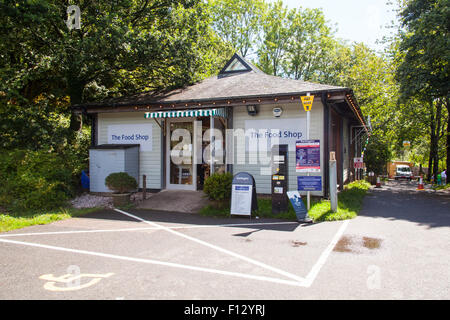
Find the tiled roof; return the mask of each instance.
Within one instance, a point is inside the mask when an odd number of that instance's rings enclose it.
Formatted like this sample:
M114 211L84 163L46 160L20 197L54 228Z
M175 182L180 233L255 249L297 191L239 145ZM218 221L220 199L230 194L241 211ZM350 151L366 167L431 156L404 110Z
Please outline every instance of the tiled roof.
M172 91L160 100L162 102L169 102L193 100L208 100L247 97L257 97L294 94L310 92L344 90L347 88L320 84L284 78L273 76L258 72L253 71L238 73L224 77L218 76L213 76L186 88Z
M321 84L269 75L264 73L252 64L236 54L229 61L218 75L210 77L190 86L181 89L177 89L166 93L157 95L151 92L142 93L130 96L108 99L100 102L86 103L73 107L86 107L95 106L95 107L139 105L155 103L183 103L193 101L203 101L227 99L273 96L330 91L349 90L348 88ZM225 69L236 59L244 65L247 70L226 71Z

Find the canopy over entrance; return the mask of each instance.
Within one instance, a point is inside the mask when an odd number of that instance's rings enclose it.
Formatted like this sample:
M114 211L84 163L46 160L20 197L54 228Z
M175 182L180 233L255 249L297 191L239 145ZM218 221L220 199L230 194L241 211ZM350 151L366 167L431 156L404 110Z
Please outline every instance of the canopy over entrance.
M205 117L210 116L221 117L226 118L225 108L216 108L214 109L204 109L184 110L170 111L148 112L145 113L145 118L173 118L194 117Z

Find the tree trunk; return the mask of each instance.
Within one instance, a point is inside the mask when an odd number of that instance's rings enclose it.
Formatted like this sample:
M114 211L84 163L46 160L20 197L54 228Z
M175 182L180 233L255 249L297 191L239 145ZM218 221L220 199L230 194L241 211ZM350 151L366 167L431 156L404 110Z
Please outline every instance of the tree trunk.
M446 168L443 169L449 170L450 168L450 113L449 98L447 95L446 102L446 106L448 114L447 116L447 120L446 139Z
M435 141L435 117L433 103L432 99L431 98L430 105L430 109L429 107L430 113L430 150L428 164L428 181L430 181L432 176L434 172L433 166L435 151L434 143Z
M71 107L73 107L74 105L81 104L83 100L82 98L83 92L85 85L83 82L78 79L69 78L68 83L68 92L69 94ZM70 127L70 132L67 138L69 144L73 143L73 142L77 135L77 132L81 130L82 126L82 119L83 115L75 114L72 108L71 108Z
M77 79L70 79L68 82L68 91L70 99L70 103L72 107L75 105L82 103L82 96L84 88L84 83L83 83ZM81 126L81 115L79 115L75 114L72 109L70 121L70 129L74 132L76 132L80 130Z
M434 139L434 157L433 162L434 160L433 174L435 178L436 178L439 172L439 140L441 132L440 128L441 126L442 106L442 100L438 99L437 103L436 104L436 122L435 129L436 131Z

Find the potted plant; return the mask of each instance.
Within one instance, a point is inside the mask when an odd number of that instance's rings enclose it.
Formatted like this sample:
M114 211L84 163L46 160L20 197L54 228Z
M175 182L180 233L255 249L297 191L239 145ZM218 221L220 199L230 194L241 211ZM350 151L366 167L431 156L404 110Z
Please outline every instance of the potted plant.
M213 206L219 209L222 209L228 206L230 201L231 195L232 184L233 176L231 173L214 173L205 180L203 190L209 199L213 201Z
M117 207L126 205L130 203L131 192L137 189L137 183L135 178L124 172L118 172L116 173L112 173L106 177L105 182L106 186L110 189L114 191L113 195L113 204Z

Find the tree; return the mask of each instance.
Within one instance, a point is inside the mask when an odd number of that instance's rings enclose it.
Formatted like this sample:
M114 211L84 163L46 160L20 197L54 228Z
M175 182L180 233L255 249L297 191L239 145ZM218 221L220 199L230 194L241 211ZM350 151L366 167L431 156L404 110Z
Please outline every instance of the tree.
M284 73L288 76L307 81L315 80L319 79L334 44L330 27L327 24L323 12L319 9L311 9L307 8L295 10L288 15L290 30L290 35L286 49L284 68Z
M269 5L269 8L264 17L263 22L263 30L261 38L261 44L257 51L258 55L258 64L265 73L271 74L276 76L281 75L282 71L283 60L285 56L285 52L287 48L291 31L290 21L293 21L292 17L287 17L293 15L295 11L290 11L284 6L282 1L278 0L278 1Z
M257 45L258 36L261 31L262 21L267 6L264 0L209 0L209 6L213 15L212 24L214 29L223 41L227 42L233 47L235 51L240 53L240 55L244 57L251 53Z
M387 163L391 158L391 154L389 141L384 137L380 135L372 135L368 141L364 155L364 161L366 165L368 172L373 172L377 175L382 175L386 173L386 167Z
M65 23L69 1L43 0L30 1L22 0L0 0L0 32L2 40L0 44L0 85L1 113L6 114L14 109L23 115L29 109L35 109L39 98L53 100L46 112L52 112L70 114L70 106L84 101L145 91L157 92L183 86L198 80L212 71L205 68L218 68L211 60L214 52L210 47L216 48L222 44L212 33L206 5L196 0L150 0L78 1L81 12L81 29L69 30ZM74 131L80 130L80 118L72 114L70 120L70 128ZM6 134L12 123L1 134ZM20 124L16 122L15 127L19 128ZM59 104L64 111L55 106Z
M450 140L449 136L450 116L448 100L450 93L449 69L450 53L448 49L450 45L450 0L411 0L406 2L400 13L403 29L399 31L401 40L399 49L404 53L402 61L397 70L397 78L401 86L402 99L406 101L410 99L418 99L427 106L430 142L429 173L436 175L439 169L439 141L442 136L441 126L443 121L447 121L446 141L447 145L447 160L446 167L450 168ZM447 112L446 118L444 107Z

